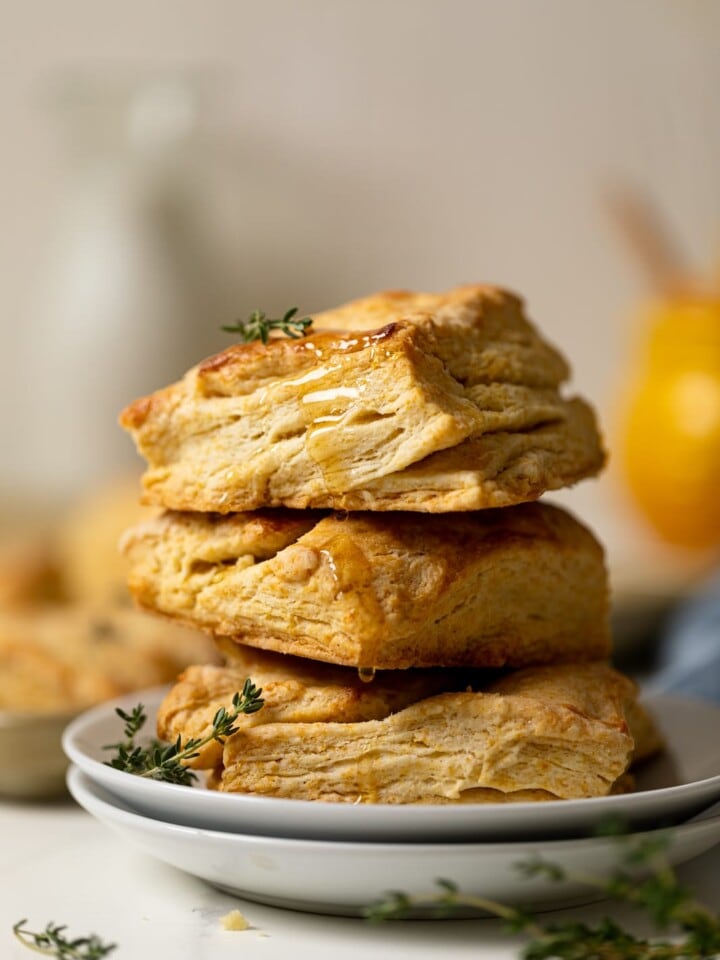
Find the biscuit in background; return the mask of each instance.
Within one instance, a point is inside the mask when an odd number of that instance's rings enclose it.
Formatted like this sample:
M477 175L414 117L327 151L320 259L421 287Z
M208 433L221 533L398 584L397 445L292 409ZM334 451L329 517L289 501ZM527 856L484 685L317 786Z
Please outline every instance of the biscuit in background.
M131 609L92 608L69 605L30 611L0 613L0 710L47 712L82 709L95 703L136 690L173 681L192 658L211 660L217 655L209 638Z
M128 477L115 480L81 498L58 521L53 536L55 559L61 570L66 598L70 601L104 605L131 605L127 587L128 563L117 547L122 534L127 527L154 516L158 511L139 504L140 489L137 477Z
M67 514L44 517L45 533L16 534L0 545L0 709L18 711L71 712L136 689L174 681L183 668L196 661L218 662L220 658L211 640L204 634L135 610L126 586L127 562L118 549L119 536L127 524L154 513L138 505L138 481L124 478L103 487L77 503Z
M37 535L23 536L17 535L0 543L0 610L31 608L60 602L65 599L65 588L57 557L47 537Z

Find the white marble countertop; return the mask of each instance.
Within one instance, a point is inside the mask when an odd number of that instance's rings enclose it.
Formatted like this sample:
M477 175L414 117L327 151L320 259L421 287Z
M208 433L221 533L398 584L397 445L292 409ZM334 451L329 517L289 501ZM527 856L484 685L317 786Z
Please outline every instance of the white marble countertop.
M68 924L69 933L78 936L92 932L119 945L112 960L265 960L311 957L315 960L354 960L367 957L422 960L426 958L472 958L476 960L507 960L518 957L521 940L508 937L494 920L407 922L372 926L360 920L334 918L275 909L232 898L132 848L69 801L50 805L24 805L0 801L0 957L20 960L34 955L13 940L11 928L16 921L26 916L29 929L41 930L48 921ZM720 892L716 880L720 867L720 846L679 870L682 878L712 909L720 909ZM638 923L628 911L604 903L562 912L589 921L609 912L632 929ZM223 931L219 919L232 909L240 909L252 926L247 931Z

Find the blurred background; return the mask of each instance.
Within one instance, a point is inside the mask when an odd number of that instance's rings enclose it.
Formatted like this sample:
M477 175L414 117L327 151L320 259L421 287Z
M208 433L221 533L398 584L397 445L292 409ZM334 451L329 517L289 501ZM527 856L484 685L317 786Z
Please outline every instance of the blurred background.
M89 0L5 0L0 6L0 45L4 70L0 112L5 131L0 184L0 348L2 359L0 510L6 539L54 530L61 518L118 476L139 474L140 463L115 420L127 402L178 377L191 363L231 342L218 328L259 307L274 314L296 304L304 315L381 288L440 289L464 282L491 281L523 293L536 324L570 357L576 388L598 405L612 459L606 476L555 498L575 508L607 545L615 595L618 636L629 656L677 600L710 576L720 541L720 274L720 5L712 0L393 0L281 0L127 1L120 6Z

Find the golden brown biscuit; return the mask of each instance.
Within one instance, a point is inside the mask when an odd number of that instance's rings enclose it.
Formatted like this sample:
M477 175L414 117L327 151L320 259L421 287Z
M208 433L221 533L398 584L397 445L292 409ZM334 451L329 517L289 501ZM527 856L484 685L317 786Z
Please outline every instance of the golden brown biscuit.
M134 402L120 417L149 466L143 479L146 502L180 510L232 512L266 506L443 512L505 506L533 499L597 473L605 461L593 413L581 399L563 400L558 389L569 373L564 358L542 340L523 314L522 302L513 295L490 287L466 286L441 294L382 293L315 316L313 335L297 340L281 338L235 345L191 370L181 382Z
M507 673L493 685L492 689L496 692L508 695L523 695L527 693L555 703L562 703L572 710L574 703L583 702L585 711L603 722L613 723L616 713L616 700L608 699L606 685L600 684L596 690L588 684L588 674L582 669L557 671L549 668L544 670L524 670ZM663 746L663 737L652 716L641 702L634 695L624 702L624 717L633 741L632 762L639 762L659 752ZM621 676L614 671L615 676Z
M248 645L347 666L384 669L441 666L485 667L600 658L609 653L607 582L602 549L590 532L565 511L545 504L529 504L503 510L421 517L413 513L328 515L307 512L267 511L229 516L171 513L129 532L124 542L131 564L130 589L142 606L207 631L230 636Z
M25 537L17 536L0 544L0 609L24 608L59 602L64 599L64 588L57 560L46 537L33 536Z
M459 798L458 803L508 803L539 802L562 799L546 791L540 790L523 790L503 792L498 790L481 788L476 790L465 791ZM612 795L633 792L635 788L634 776L630 773L625 773L614 783L610 791ZM205 772L205 784L208 789L220 791L222 782L223 768L221 765Z
M516 799L541 799L528 791L538 791L563 799L607 796L629 765L634 747L625 715L637 692L633 683L603 663L530 668L488 687L485 692L444 693L416 703L385 719L358 723L274 723L241 729L225 742L222 791L340 802L409 803L449 803L497 800L488 789Z
M351 668L337 667L295 657L271 653L238 644L226 638L216 638L217 647L226 660L225 665L192 665L183 672L160 706L157 718L157 735L164 740L203 738L210 732L213 717L219 708L231 709L232 694L241 690L247 677L263 689L264 709L237 720L242 727L260 723L349 722L383 718L406 706L437 693L464 689L482 690L491 687L496 692L518 694L529 688L534 696L543 692L546 699L586 697L593 715L612 721L612 709L604 698L605 690L588 691L585 674L566 676L549 670L545 676L533 670L498 676L496 671L454 670L387 671L377 674L373 682L363 682ZM625 705L625 716L633 743L632 762L641 761L663 749L663 738L652 717L641 703L633 699ZM198 769L217 768L218 787L222 773L222 745L214 741L203 747L189 766ZM612 792L628 792L634 789L632 774L626 773L615 784ZM524 799L519 794L506 797L493 790L486 790L488 800ZM527 799L544 799L539 795Z
M76 606L59 607L0 615L0 708L13 710L52 711L80 708L133 690L173 681L181 669L195 659L217 659L217 654L209 638L196 632L163 622L132 609L86 608Z
M439 692L460 689L471 680L469 672L440 670L387 672L377 675L373 682L362 682L356 670L253 649L226 640L220 642L221 650L227 650L230 662L225 666L194 665L187 668L165 698L158 711L157 732L162 739L173 741L179 736L184 740L204 737L210 732L213 718L219 707L230 709L233 694L241 689L248 676L262 691L264 706L258 713L239 717L237 724L244 727L258 723L348 722L381 719L409 704ZM214 741L204 747L190 765L198 769L213 767L222 762L222 745Z
M118 543L123 532L130 526L155 515L157 511L138 503L137 477L123 477L85 494L58 523L54 539L54 553L61 568L65 592L71 602L98 605L131 605L127 584L127 562L118 549Z
M93 676L88 680L88 674L84 672L76 673L70 664L59 659L52 653L29 641L27 636L16 626L8 632L6 624L0 624L0 709L18 712L30 712L55 713L81 709L101 700L113 696L117 691L106 678Z

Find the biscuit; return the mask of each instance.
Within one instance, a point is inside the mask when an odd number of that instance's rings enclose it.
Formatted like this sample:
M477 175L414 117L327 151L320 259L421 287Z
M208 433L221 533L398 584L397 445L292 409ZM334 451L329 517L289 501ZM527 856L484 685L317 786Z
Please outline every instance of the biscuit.
M197 659L218 660L217 654L210 640L202 634L160 621L132 609L116 609L97 607L60 606L0 615L0 708L25 711L52 711L78 709L131 691L172 681L187 664Z
M65 598L61 573L57 560L45 539L38 536L18 536L4 541L0 545L0 610L20 609L59 602Z
M490 287L466 286L441 294L383 293L315 316L313 334L303 339L278 338L235 345L190 370L182 381L132 403L119 418L149 464L143 480L145 502L177 510L231 512L278 506L354 510L444 512L506 506L530 500L593 475L603 467L604 455L592 409L581 399L563 399L559 388L568 375L568 365L556 350L543 341L523 313L522 303L516 296Z
M220 649L228 654L229 662L224 666L194 665L187 668L164 699L158 711L157 732L160 738L169 741L205 738L209 734L215 714L222 707L230 710L233 693L242 690L245 679L249 678L262 689L264 707L257 713L239 716L235 724L243 727L261 723L349 722L381 719L409 704L439 692L462 688L470 681L470 673L465 671L393 671L380 674L370 683L362 681L355 670L258 650L220 639ZM215 740L201 748L189 765L197 769L213 768L222 762L222 745Z
M79 499L57 525L54 537L54 554L61 569L66 597L71 602L96 605L132 605L127 588L127 562L118 549L118 541L126 528L156 514L156 510L138 504L137 477L122 477L87 493Z
M342 515L277 510L234 515L170 513L128 532L123 543L130 562L130 588L139 605L187 624L255 647L361 669L396 669L440 666L479 667L522 666L534 663L604 658L609 652L608 589L602 549L590 532L567 512L545 504L528 504L501 510L431 516L362 513Z
M530 668L506 677L481 692L444 693L415 703L388 718L357 723L273 723L246 728L231 736L225 744L220 789L227 792L353 803L445 803L498 801L498 793L508 799L576 799L608 795L631 763L634 743L627 721L627 709L636 697L636 685L604 663Z

